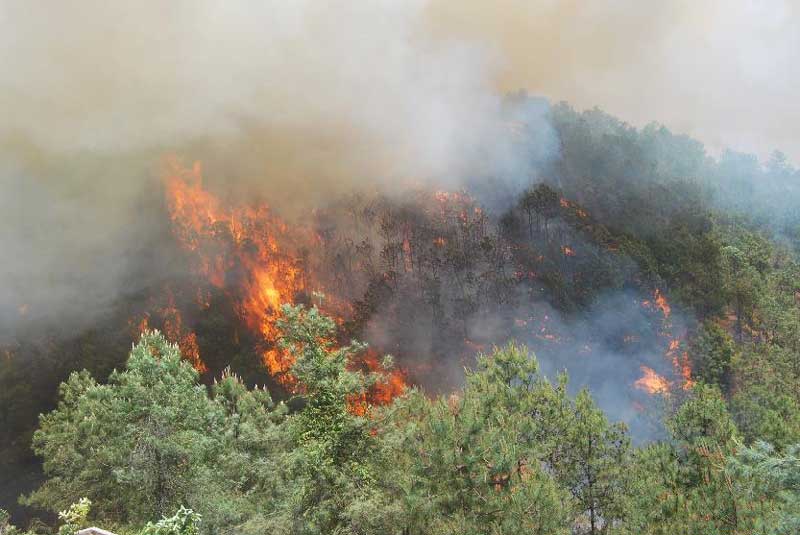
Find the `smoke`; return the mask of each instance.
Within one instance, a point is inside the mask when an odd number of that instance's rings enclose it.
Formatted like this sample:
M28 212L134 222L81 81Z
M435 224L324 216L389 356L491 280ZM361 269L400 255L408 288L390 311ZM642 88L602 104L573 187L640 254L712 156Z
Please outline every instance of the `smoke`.
M655 120L676 131L698 138L718 155L725 147L756 154L765 160L774 149L782 150L796 163L800 162L800 144L792 126L800 119L800 105L793 96L800 80L800 66L795 58L800 45L800 9L794 0L710 0L705 2L620 0L586 2L579 0L500 0L496 2L433 0L429 6L428 20L436 32L444 35L488 43L504 63L495 82L504 90L524 89L558 101L565 100L579 108L598 107L639 127Z
M491 206L508 202L557 146L542 109L510 110L501 92L521 88L556 100L567 99L582 107L598 104L635 124L654 119L697 136L714 146L733 145L760 152L779 145L794 159L800 150L791 127L800 114L793 92L800 70L791 58L797 47L797 11L788 1L687 3L540 1L503 0L499 2L428 0L358 2L152 1L118 4L92 0L70 3L11 0L0 4L0 108L4 113L0 129L2 250L11 261L3 264L0 315L7 326L22 307L58 316L69 301L89 311L119 290L129 258L139 256L129 242L143 243L143 205L152 202L160 155L172 152L205 161L208 178L229 195L251 196L256 191L283 210L300 214L334 194L358 188L400 189L408 184L435 182L439 187L483 186L482 200ZM538 135L526 143L508 134L521 124Z
M259 179L275 184L290 179L314 179L316 183L451 175L470 167L464 157L488 143L501 101L490 85L493 60L482 46L429 37L419 28L423 2L320 3L316 2L171 2L168 6L152 1L112 6L105 2L88 1L68 6L26 2L7 2L4 11L3 60L7 70L0 99L10 114L3 129L11 136L21 136L52 151L114 151L182 145L196 139L225 144L247 141L248 149L258 148L265 166Z
M496 60L482 44L431 36L423 26L424 2L236 2L188 1L115 4L99 1L59 3L12 1L0 5L0 57L5 70L0 80L0 106L4 111L0 134L1 245L5 257L0 308L4 326L13 326L17 316L56 318L77 307L88 320L93 310L106 306L121 289L131 290L131 262L139 262L152 223L146 208L155 203L159 158L168 152L203 160L211 182L227 195L260 195L286 212L305 214L319 201L355 188L397 188L434 179L444 187L457 186L463 177L502 173L520 175L519 151L508 146L502 97L491 87Z

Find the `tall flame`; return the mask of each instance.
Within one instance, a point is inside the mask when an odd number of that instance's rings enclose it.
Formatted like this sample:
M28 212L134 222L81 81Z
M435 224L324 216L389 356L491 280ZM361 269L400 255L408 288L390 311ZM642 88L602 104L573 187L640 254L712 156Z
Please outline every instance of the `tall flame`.
M279 335L276 324L281 315L281 306L285 303L294 303L298 296L309 291L311 283L302 258L296 251L294 245L297 241L309 245L320 239L315 234L299 228L290 228L263 203L252 206L228 206L203 187L201 163L196 163L190 168L185 168L174 158L168 160L164 177L168 208L175 236L184 249L193 255L198 273L216 287L223 289L232 296L245 323L260 338L263 362L270 374L280 383L288 387L294 386L295 380L289 372L294 359L276 346ZM369 402L386 403L406 388L403 372L392 371L385 382L377 384L370 393ZM364 365L370 370L378 370L376 355L362 356Z
M266 204L230 208L222 205L220 200L202 187L202 165L198 162L186 170L174 159L168 161L165 179L168 207L174 234L184 248L196 254L198 271L213 285L219 288L225 288L229 278L234 277L239 311L249 328L259 333L264 343L263 360L269 372L280 382L287 385L294 382L287 372L292 364L291 356L275 348L278 335L275 322L280 316L282 303L294 302L296 295L306 289L306 281L298 259L281 247L281 241L286 240L287 226L273 215Z
M662 322L662 335L668 337L668 344L664 355L671 363L676 376L680 377L681 388L688 391L693 387L692 370L688 352L679 350L686 333L678 335L673 334L673 326L670 318L672 310L666 298L658 288L653 291L653 300L642 300L642 307L660 310L663 317ZM643 376L634 383L636 387L646 391L651 394L661 394L668 395L672 388L674 383L665 379L650 368L642 365Z

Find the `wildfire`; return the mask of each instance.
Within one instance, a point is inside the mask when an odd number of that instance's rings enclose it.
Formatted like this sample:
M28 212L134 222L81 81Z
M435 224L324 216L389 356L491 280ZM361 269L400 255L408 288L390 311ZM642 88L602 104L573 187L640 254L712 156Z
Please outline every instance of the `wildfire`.
M171 159L168 163L165 179L168 209L173 226L173 233L186 250L195 253L196 269L214 286L225 289L227 280L236 267L236 298L240 314L249 328L259 333L263 341L263 360L269 372L282 384L289 385L294 382L287 372L292 364L291 357L275 347L278 335L276 324L282 303L293 302L297 294L305 290L306 282L298 259L284 250L279 244L286 239L287 226L274 216L267 205L226 208L214 195L202 187L202 168L199 162L188 169L181 167L177 161Z
M689 360L688 352L684 351L679 355L681 342L681 338L677 338L670 341L666 355L671 361L676 374L681 376L682 380L682 388L685 390L690 390L694 384L692 377L692 373L691 364Z
M646 300L642 301L642 306L649 308L655 308L659 309L662 313L665 320L669 319L671 312L671 308L665 297L659 289L654 289L653 300Z
M565 256L569 256L571 257L576 255L576 252L571 247L567 246L562 246L561 248L562 252Z
M634 386L651 394L658 394L669 395L672 383L667 380L652 369L646 366L641 366L640 368L643 374L641 378L634 382Z
M561 208L567 209L571 209L576 215L582 219L586 219L588 217L588 213L577 205L567 199L562 197L560 200L560 204Z
M175 302L174 294L170 290L166 289L167 302L164 306L158 307L155 313L160 319L163 332L167 339L178 345L184 358L189 361L198 372L203 373L208 370L201 358L196 334L185 326L180 312ZM145 313L136 324L135 329L139 335L150 329L151 313Z
M694 384L690 359L686 351L681 352L681 345L685 335L685 331L681 334L675 335L671 319L671 308L666 298L658 288L653 291L653 300L642 300L642 306L653 309L658 309L663 314L661 335L669 339L664 355L672 364L675 376L679 377L682 390L690 390ZM674 384L655 373L652 369L642 366L644 376L635 382L635 386L651 393L667 393L673 388Z
M374 350L370 349L359 359L368 372L383 374L383 378L372 386L366 394L351 402L351 407L354 412L358 414L365 414L369 405L388 405L395 397L402 395L407 389L405 373L401 370L393 369L387 373L383 368L378 355Z
M295 250L294 243L312 243L320 237L299 228L291 229L263 203L247 206L227 206L202 186L202 165L196 163L190 168L184 168L176 159L168 160L164 178L167 204L174 234L184 249L193 255L197 272L212 285L229 293L237 307L237 311L251 331L259 335L263 361L269 373L284 386L293 387L296 379L289 373L294 358L277 347L278 332L276 324L281 315L281 304L295 302L299 296L309 292L311 283L302 258ZM392 370L384 381L375 385L367 396L369 403L386 403L406 389L404 373ZM376 354L369 353L363 357L363 363L370 372L380 370ZM206 305L207 299L202 292L198 292L198 302ZM343 320L339 314L333 314L340 324ZM334 299L338 309L345 308Z

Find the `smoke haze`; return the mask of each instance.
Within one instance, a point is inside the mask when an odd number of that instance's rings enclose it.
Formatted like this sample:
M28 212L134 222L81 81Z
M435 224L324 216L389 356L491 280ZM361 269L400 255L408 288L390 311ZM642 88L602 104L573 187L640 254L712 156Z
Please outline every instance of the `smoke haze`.
M558 146L541 110L507 113L501 94L521 87L554 100L567 99L581 106L599 105L633 123L656 119L677 130L695 134L715 148L728 144L761 153L780 146L796 159L800 151L791 129L800 111L792 95L800 70L790 56L798 49L797 10L787 2L644 2L629 0L598 2L431 0L356 2L231 2L195 1L116 3L89 1L62 3L10 0L0 4L0 109L0 244L5 258L1 271L0 321L12 333L18 318L60 318L68 310L80 310L73 318L104 307L122 291L130 291L131 272L139 275L155 222L150 218L161 156L168 152L204 160L209 180L228 195L262 195L285 211L301 214L328 196L355 188L386 189L422 182L450 188L488 175L513 182L505 199L531 179L531 160L542 161ZM519 121L538 133L534 146L519 147L507 129Z
M428 19L440 34L487 43L504 64L496 81L504 91L524 88L557 101L566 100L579 108L598 107L639 127L658 120L671 129L698 138L716 153L727 147L767 157L775 148L786 152L795 163L800 161L800 145L792 127L800 118L800 105L793 96L800 80L800 66L796 59L800 44L800 10L793 0L714 0L699 2L622 0L587 2L576 0L500 0L496 2L432 0Z

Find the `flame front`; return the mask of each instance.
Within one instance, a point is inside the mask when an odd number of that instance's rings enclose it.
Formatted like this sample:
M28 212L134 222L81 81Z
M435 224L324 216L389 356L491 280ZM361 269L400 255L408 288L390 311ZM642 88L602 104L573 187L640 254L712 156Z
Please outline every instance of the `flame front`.
M263 203L252 206L227 206L202 186L202 165L196 163L190 168L185 168L174 158L167 161L164 179L168 209L175 236L184 249L192 254L197 272L211 284L227 292L236 304L238 313L251 331L257 334L261 342L262 361L269 372L281 385L293 387L296 379L289 373L294 359L276 346L279 335L276 323L281 316L281 305L295 302L299 295L310 292L309 275L300 256L296 251L296 243L314 246L319 237L306 229L290 228ZM382 382L374 386L366 400L372 403L386 403L406 389L404 374L396 369ZM360 360L370 371L377 371L377 355L369 353ZM344 307L334 298L338 310ZM342 318L335 314L337 321L341 323Z
M659 394L668 395L673 384L667 380L652 369L646 366L641 366L641 371L643 372L643 376L634 383L636 387L649 393L650 394Z
M653 291L653 300L642 300L642 307L659 310L663 316L662 323L662 336L668 337L667 348L664 355L672 365L674 374L681 379L680 383L683 390L691 390L695 383L692 377L692 371L690 359L687 351L681 351L681 346L685 337L685 333L677 335L673 334L673 326L670 318L672 310L666 298L659 288ZM634 383L636 387L651 394L659 394L668 395L675 383L665 379L649 367L641 366L643 376Z
M299 260L279 246L287 238L287 226L273 215L266 204L227 208L202 185L202 167L198 162L188 169L183 168L175 159L168 161L165 179L169 214L173 224L173 232L183 247L196 255L198 272L217 288L227 288L231 277L237 278L229 284L236 289L239 312L249 328L260 334L263 342L263 359L269 373L285 386L294 382L288 372L292 364L291 356L274 348L278 335L275 322L280 316L282 304L294 302L296 295L307 288Z

